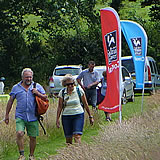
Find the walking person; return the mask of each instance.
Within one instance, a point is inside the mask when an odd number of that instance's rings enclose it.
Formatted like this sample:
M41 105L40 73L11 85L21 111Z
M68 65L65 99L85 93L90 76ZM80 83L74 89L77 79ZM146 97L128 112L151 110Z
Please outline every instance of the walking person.
M0 80L0 94L4 94L4 82L5 78L3 77L1 77Z
M16 140L18 147L20 156L19 156L18 160L25 160L24 151L24 143L23 139L25 132L25 127L28 135L30 140L29 144L30 150L29 160L35 160L34 156L34 152L36 147L36 138L39 134L38 121L36 116L35 115L35 109L36 105L35 96L36 95L42 98L47 98L46 94L45 96L45 91L41 85L37 83L36 88L33 88L33 83L34 85L33 78L33 71L29 68L24 68L21 74L22 78L20 82L13 86L13 87L10 93L10 98L7 104L5 118L5 123L8 124L9 122L9 114L11 110L13 103L15 99L17 100L16 113L15 111L16 127Z
M88 65L88 69L85 70L81 72L77 78L77 80L78 84L82 87L85 92L88 103L92 105L92 109L97 110L96 103L97 105L97 92L96 87L99 82L99 76L98 72L94 70L95 64L95 62L93 61L89 61ZM83 83L81 81L82 79Z
M107 86L107 76L106 71L103 71L102 76L103 74L103 77L100 82L102 84L101 89L101 102L104 100L106 92ZM111 113L107 112L103 112L105 113L106 121L112 121L111 117Z
M89 117L90 123L92 126L94 121L89 109L88 104L86 99L85 94L82 88L80 87L76 87L74 78L70 74L66 74L62 80L62 84L65 88L60 91L58 96L59 98L57 111L56 124L59 129L60 125L60 116L62 113L62 122L64 133L66 139L66 143L68 144L72 144L73 138L74 138L75 143L81 143L81 137L83 133L84 119L84 110L85 108L87 112ZM82 107L81 102L82 101L84 108Z

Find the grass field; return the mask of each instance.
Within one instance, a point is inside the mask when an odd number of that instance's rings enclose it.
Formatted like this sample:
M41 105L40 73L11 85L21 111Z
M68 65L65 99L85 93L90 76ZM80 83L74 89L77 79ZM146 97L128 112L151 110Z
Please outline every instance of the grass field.
M41 128L40 129L40 135L37 139L37 145L35 153L35 156L39 159L46 159L46 157L53 157L50 155L54 155L56 154L58 149L62 148L66 148L64 135L63 134L62 127L58 130L55 125L56 112L57 102L56 100L53 104L52 100L50 100L50 107L47 113L44 117L44 123L45 127L47 130L47 134L45 137ZM14 117L15 103L13 108L10 114L10 124L7 126L3 123L0 124L0 159L8 160L17 159L18 155L15 136L15 124ZM84 131L82 138L83 143L85 142L90 143L95 141L93 137L97 137L98 133L105 128L107 128L112 125L110 124L116 125L118 122L119 124L118 120L119 114L117 113L112 114L112 116L113 122L109 123L105 121L105 119L103 111L98 111L98 113L93 113L94 115L95 122L94 126L90 126L89 123L88 117L86 116L85 126ZM123 105L122 112L122 122L127 120L134 115L138 116L141 115L141 103L142 99L141 95L136 95L134 103L130 102L125 105ZM5 111L6 103L5 101L0 103L0 115L1 119L3 118ZM26 135L25 138L25 155L27 156L29 153L28 141L28 137ZM147 109L146 104L146 99L148 99L149 95L145 95L144 98L144 111Z

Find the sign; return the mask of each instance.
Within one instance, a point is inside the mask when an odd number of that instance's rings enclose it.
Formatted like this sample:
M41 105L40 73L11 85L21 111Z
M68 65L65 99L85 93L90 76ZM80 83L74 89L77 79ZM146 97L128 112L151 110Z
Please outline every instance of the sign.
M128 21L127 20L119 22L121 23L122 31L124 35L130 49L132 55L135 68L136 80L136 88L143 89L144 87L144 80L145 64L145 60L147 52L147 36L145 31L142 26L141 26L137 23L132 21Z
M121 75L121 71L120 69L121 63L120 59L121 55L121 33L120 22L119 17L116 11L112 8L106 8L100 10L101 16L101 20L102 36L104 51L106 63L107 82L107 86L106 93L105 97L101 104L100 104L98 108L103 111L113 113L119 111L121 105L120 102L120 97Z

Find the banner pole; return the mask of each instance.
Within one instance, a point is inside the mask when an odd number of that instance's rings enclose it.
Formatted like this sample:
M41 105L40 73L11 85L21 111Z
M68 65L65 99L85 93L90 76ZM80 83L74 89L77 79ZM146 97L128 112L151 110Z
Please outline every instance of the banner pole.
M122 78L121 78L121 75L122 73L121 73L121 62L120 63L119 65L120 65L119 67L120 67L120 69L119 69L119 84L120 86L119 86L119 121L121 125L121 122L122 122L122 104L121 104L121 93L124 93L122 92ZM121 61L121 60L120 60Z
M144 93L144 86L143 84L142 96L142 100L141 109L141 113L143 113L143 105Z
M143 112L143 107L144 93L144 84L145 78L145 74L146 60L146 56L144 59L144 69L143 82L143 86L142 93L142 97L141 110L141 115Z
M121 109L121 105L118 107L120 108L119 115L119 121L121 125L122 119L122 114Z
M119 45L120 43L119 48L119 120L121 125L122 119L122 112L121 97L121 93L123 93L122 90L122 76L121 61L121 46L122 48L121 43L121 28L119 25Z

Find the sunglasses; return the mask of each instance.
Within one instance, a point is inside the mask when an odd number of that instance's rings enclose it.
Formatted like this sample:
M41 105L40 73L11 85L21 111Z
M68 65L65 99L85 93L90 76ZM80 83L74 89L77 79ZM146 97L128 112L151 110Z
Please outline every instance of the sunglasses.
M67 83L66 86L74 85L74 83Z

